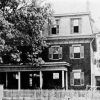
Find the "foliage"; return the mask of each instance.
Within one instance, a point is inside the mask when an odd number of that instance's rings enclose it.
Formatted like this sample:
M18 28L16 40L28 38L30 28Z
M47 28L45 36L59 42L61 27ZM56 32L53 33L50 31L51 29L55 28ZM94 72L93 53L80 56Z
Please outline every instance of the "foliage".
M5 63L19 64L32 63L32 62L34 63L38 60L36 60L39 56L37 55L41 53L44 46L46 46L43 38L42 33L45 27L44 28L44 24L48 22L48 20L51 20L52 12L52 10L50 4L47 4L39 0L33 0L29 3L28 4L27 0L0 0L0 32L1 42L0 40L1 47L0 45L1 58L4 59L0 62Z

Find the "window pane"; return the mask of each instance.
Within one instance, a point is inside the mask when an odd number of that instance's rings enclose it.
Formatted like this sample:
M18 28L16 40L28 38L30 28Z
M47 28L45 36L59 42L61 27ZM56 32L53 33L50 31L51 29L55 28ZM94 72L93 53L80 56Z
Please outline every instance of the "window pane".
M81 76L80 72L75 72L74 75L74 79L80 79L81 77Z
M55 47L54 46L53 51L54 54L58 54L59 52L59 47Z
M80 58L80 53L74 53L74 58Z
M78 26L79 24L79 20L78 19L74 19L73 22L73 26Z
M72 32L77 33L79 32L79 26L74 26L74 31Z
M74 79L74 85L80 85L80 79Z
M53 59L59 59L59 54L53 54Z
M74 47L74 53L80 53L80 47Z
M56 27L53 27L52 30L52 34L56 34Z

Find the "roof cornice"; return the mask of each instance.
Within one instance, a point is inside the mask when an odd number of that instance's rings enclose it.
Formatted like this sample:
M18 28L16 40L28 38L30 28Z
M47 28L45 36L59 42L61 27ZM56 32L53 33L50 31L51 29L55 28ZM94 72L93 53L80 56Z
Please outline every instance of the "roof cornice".
M91 39L95 38L95 34L91 34L93 35L80 35L68 36L50 36L46 37L46 40L55 40L58 39L56 40L60 39L58 40L62 39L60 40L65 39L89 39L93 38Z
M86 15L90 15L90 12L79 12L75 13L71 13L59 14L55 14L52 16L57 17L63 17L76 16L81 16Z

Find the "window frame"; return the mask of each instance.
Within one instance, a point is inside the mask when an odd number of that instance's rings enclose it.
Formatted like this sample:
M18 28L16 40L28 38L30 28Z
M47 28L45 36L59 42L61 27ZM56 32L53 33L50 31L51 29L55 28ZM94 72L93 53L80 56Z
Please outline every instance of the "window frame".
M72 72L70 72L70 85L73 86L84 86L84 72L83 72L80 70L72 70ZM75 85L75 82L74 84L75 80L74 75L76 73L80 73L80 85ZM82 82L83 80L83 84ZM73 74L73 75L72 76L72 74Z
M51 26L51 27L50 31L51 35L58 35L59 33L59 27L60 19L55 19L55 24ZM52 34L52 29L55 28L56 28L56 34Z
M83 46L80 44L76 44L74 45L73 45L69 47L70 51L69 55L70 59L83 59L84 57L84 46ZM74 51L74 47L80 47L80 57L79 58L75 58L74 55L75 54Z
M76 18L78 17L74 18L71 18L71 34L75 34L73 35L78 34L82 33L81 32L81 22L82 18L78 18L80 17ZM78 26L77 24L78 28L78 32L74 32L74 21L77 20L78 20Z
M51 60L58 60L62 59L62 47L60 46L52 46L48 49L50 50L51 49L52 49L52 53L51 54L49 50L49 58ZM53 49L56 47L58 47L60 49L61 47L61 52L60 54L58 50L58 54L57 52L58 55L58 59L53 59L53 54L54 56ZM56 53L55 52L55 54L56 54Z
M73 57L74 57L74 59L80 59L81 58L81 50L80 51L79 53L73 52L73 55L74 55ZM79 47L81 49L81 46L73 46L73 49L75 49L75 47ZM79 58L78 57L75 57L75 54L79 54ZM73 50L74 51L74 50Z

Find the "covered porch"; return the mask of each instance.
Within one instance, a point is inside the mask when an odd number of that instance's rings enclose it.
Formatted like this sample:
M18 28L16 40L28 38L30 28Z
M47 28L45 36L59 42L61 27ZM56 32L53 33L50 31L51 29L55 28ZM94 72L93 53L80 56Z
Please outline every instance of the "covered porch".
M0 85L1 83L4 87L4 89L20 89L18 90L25 89L68 89L68 67L70 66L69 63L65 62L48 62L44 64L42 64L38 67L35 67L31 65L15 66L8 65L7 67L7 65L3 66L0 66Z

